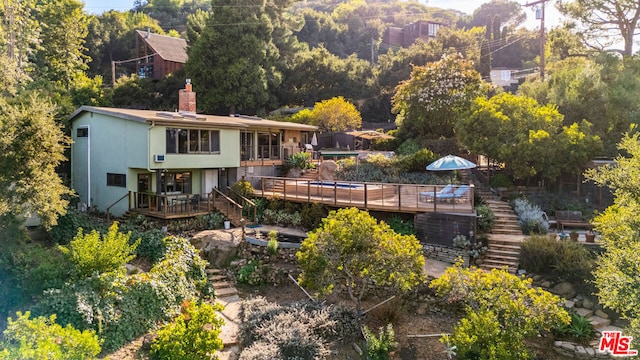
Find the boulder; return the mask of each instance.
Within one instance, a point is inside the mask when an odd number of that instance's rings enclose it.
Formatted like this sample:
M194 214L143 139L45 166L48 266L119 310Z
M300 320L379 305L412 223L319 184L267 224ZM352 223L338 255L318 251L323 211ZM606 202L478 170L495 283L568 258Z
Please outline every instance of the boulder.
M325 160L319 165L318 170L318 176L319 180L334 180L336 171L338 168L338 166L336 162L332 160Z
M585 308L590 309L594 309L594 307L595 303L589 298L584 298L582 306Z
M301 169L297 168L290 168L286 176L290 178L299 178L301 177L303 173Z
M552 293L568 299L574 298L576 295L576 291L574 287L571 283L567 282L561 282L553 286L549 291Z
M235 229L233 230L209 230L201 232L195 235L191 240L193 246L200 250L201 256L205 259L215 268L222 268L232 260L236 258L239 250L238 248L242 241L242 229Z

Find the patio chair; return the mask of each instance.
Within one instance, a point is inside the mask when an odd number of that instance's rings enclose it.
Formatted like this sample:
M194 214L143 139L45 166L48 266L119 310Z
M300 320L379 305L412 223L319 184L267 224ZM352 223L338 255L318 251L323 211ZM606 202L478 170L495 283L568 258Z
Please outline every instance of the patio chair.
M451 200L455 201L465 196L468 191L469 191L470 187L469 185L462 185L452 193L447 193L435 196L439 200Z
M424 197L425 201L429 201L433 200L434 196L442 195L446 194L451 193L454 187L452 184L447 184L446 186L439 191L434 193L434 191L432 191L420 192L419 195L421 199Z

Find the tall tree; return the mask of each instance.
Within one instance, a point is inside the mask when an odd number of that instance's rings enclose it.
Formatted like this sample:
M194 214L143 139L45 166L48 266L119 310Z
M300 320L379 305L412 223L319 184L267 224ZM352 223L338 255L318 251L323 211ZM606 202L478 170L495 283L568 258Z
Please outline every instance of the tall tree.
M617 156L615 166L606 165L598 169L589 170L585 175L599 185L608 187L614 194L614 204L593 219L600 236L600 240L605 250L598 262L598 266L594 273L598 297L603 305L619 313L621 317L630 321L627 335L633 336L635 349L640 348L640 276L640 220L637 215L640 209L640 135L636 133L632 135L625 135L619 145L620 152L626 154Z
M483 82L479 74L473 67L472 61L464 60L460 54L443 55L441 60L422 66L414 66L410 79L405 81L398 86L393 100L394 110L399 115L396 119L400 134L406 138L428 137L432 139L442 137L453 138L453 128L462 110L472 102L475 98L483 93Z
M0 175L0 216L9 215L23 215L38 214L45 226L55 225L58 216L64 214L68 202L65 198L72 193L62 182L55 169L65 159L63 152L69 141L52 118L56 108L41 96L32 95L21 102L16 101L12 104L7 103L4 99L0 99L0 131L3 135L0 139Z
M638 25L640 20L640 2L631 0L562 0L557 3L557 8L565 15L578 21L577 27L586 42L591 46L601 49L621 40L624 42L624 49L620 51L624 56L629 57L633 55L633 47L634 37L638 29Z
M364 296L375 287L392 286L400 290L408 290L419 284L422 280L424 262L419 241L412 235L401 235L396 233L384 222L379 223L366 212L353 208L346 208L331 212L327 218L323 219L322 225L312 232L303 242L296 256L303 270L300 276L301 283L324 294L330 294L336 285L345 287L350 297L356 305L358 316L362 313L361 304Z
M211 3L214 10L208 20L206 28L195 43L188 50L189 58L185 66L188 76L193 79L194 89L199 92L198 105L200 111L224 113L234 113L238 110L244 109L256 112L268 103L270 99L269 89L281 82L281 74L275 70L275 61L279 55L278 50L272 41L273 25L266 11L267 1L263 0L258 1L249 6L241 0L215 0Z
M359 129L362 122L362 118L360 113L353 104L347 101L342 96L316 103L310 114L310 119L312 124L318 126L321 131L338 132Z

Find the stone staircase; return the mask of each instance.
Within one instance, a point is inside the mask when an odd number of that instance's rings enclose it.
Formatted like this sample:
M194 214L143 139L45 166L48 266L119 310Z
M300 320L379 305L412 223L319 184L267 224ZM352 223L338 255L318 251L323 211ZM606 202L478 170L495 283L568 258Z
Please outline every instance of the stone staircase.
M507 268L510 273L515 274L519 266L520 244L525 238L521 231L520 227L517 223L517 217L510 205L506 202L499 199L499 197L489 190L481 188L476 188L476 192L492 210L494 214L494 225L491 234L488 234L488 250L485 254L483 261L480 268L487 270Z
M214 289L215 301L223 305L224 309L218 313L224 319L225 323L221 330L220 337L223 342L223 349L216 354L219 360L233 360L237 359L240 352L238 336L240 329L240 316L239 316L241 301L237 290L233 284L228 278L224 270L209 268L205 270Z

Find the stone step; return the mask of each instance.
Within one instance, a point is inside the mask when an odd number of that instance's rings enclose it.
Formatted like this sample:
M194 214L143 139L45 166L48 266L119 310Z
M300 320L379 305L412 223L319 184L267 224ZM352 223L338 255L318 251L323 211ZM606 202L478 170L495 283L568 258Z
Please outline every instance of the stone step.
M492 229L492 234L501 235L513 235L517 236L522 235L522 233L521 231L511 230L501 230L499 229L494 231Z
M519 259L520 251L519 253L519 248L496 248L490 247L485 254L487 256L504 256L506 257Z
M210 282L214 283L227 280L227 276L225 275L212 275L208 277Z
M492 234L491 234L490 234L488 238L489 245L490 244L504 244L519 245L525 238L525 236L521 234L519 235Z
M483 261L483 264L479 267L484 270L489 271L493 269L503 270L506 268L509 273L511 274L515 274L517 270L517 266L510 266L503 264L485 264Z
M516 266L520 263L518 258L502 256L485 256L483 259L483 263L499 265L502 264L512 266Z
M220 289L229 288L233 286L234 285L230 283L225 281L219 281L221 282L216 282L212 283L213 288L216 290Z
M211 268L206 268L205 271L208 275L225 275L226 273L225 271L221 269Z
M576 308L574 309L577 314L580 315L584 317L589 317L593 315L593 310L584 308Z
M594 315L587 318L590 321L594 328L598 329L599 328L603 328L611 324L611 320L600 317Z
M238 294L238 290L234 287L230 287L226 288L218 289L214 288L214 292L215 296L220 298L225 297L233 296Z

